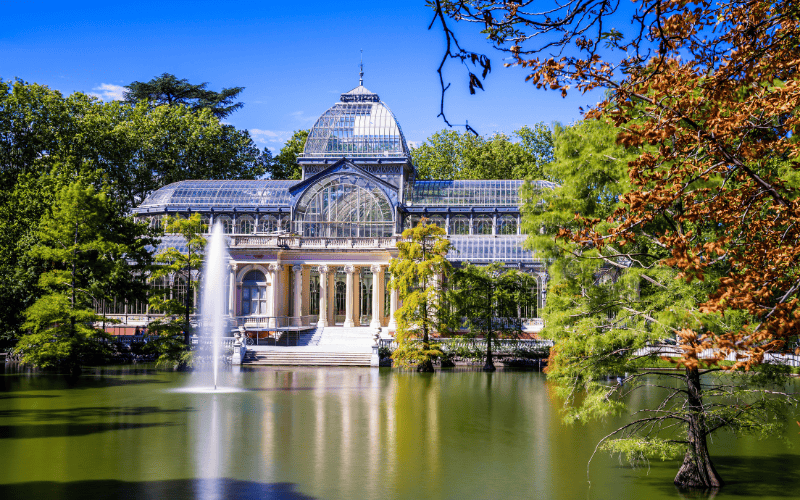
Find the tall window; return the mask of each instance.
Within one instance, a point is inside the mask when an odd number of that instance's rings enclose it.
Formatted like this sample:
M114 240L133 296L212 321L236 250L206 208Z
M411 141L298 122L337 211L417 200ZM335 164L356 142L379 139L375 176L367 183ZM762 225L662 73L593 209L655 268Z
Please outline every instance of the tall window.
M258 233L274 233L280 229L280 222L279 218L273 215L268 215L260 217L259 224Z
M309 315L319 315L320 295L320 279L318 271L312 270L310 274L309 293Z
M490 217L480 216L482 217L476 217L473 222L473 234L486 235L491 235L493 223L492 222L492 218Z
M216 217L216 221L222 224L224 233L229 234L233 233L233 223L232 219L228 216L221 216L217 218Z
M254 270L247 273L244 278L242 284L242 293L241 312L243 316L254 315L259 315L264 316L268 314L267 303L267 284L265 275L260 271Z
M244 216L238 217L236 224L237 230L235 231L239 234L252 234L254 230L254 219L250 216L246 215Z
M345 174L334 176L310 188L299 200L296 210L296 216L300 230L304 236L315 237L384 237L393 235L394 222L390 203L379 187L371 182L356 175Z
M504 235L513 235L517 233L517 222L516 217L507 215L505 216L498 217L497 222L497 234Z
M431 216L428 222L430 224L434 224L438 226L438 227L442 229L446 229L446 219L443 217L439 215L434 215L436 216Z
M461 216L450 217L450 234L457 235L469 235L469 218Z

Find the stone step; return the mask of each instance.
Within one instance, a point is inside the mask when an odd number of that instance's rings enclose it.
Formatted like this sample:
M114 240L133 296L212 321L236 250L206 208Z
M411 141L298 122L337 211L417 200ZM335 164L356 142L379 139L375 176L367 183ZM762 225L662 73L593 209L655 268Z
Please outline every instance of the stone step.
M245 363L255 365L283 365L306 366L333 365L338 366L370 366L371 353L309 352L287 352L261 351L255 352L253 357L246 357ZM248 351L248 355L252 352L253 351Z

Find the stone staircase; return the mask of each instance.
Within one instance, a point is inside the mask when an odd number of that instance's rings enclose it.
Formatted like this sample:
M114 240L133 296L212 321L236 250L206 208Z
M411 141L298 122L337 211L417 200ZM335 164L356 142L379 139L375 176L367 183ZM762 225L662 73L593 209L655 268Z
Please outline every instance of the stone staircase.
M374 329L367 327L353 327L349 328L339 327L329 327L324 329L320 337L317 345L324 346L351 346L355 348L370 348L374 342L373 337Z
M244 362L250 365L298 366L370 366L371 353L355 353L332 351L312 351L282 350L252 351L248 350L247 355Z
M370 366L372 350L374 329L367 327L344 328L340 327L327 327L301 333L297 339L296 345L284 346L249 346L243 363L253 365L323 366Z

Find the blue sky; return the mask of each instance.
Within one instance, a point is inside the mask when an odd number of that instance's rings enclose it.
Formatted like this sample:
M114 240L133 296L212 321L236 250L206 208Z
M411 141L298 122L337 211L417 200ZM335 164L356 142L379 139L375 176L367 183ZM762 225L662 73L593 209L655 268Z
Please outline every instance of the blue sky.
M417 144L446 125L437 116L439 109L439 83L436 71L444 45L444 37L438 30L426 30L433 16L422 0L387 2L363 1L292 2L202 1L69 2L0 0L0 77L6 80L16 78L43 84L67 94L77 91L93 93L112 99L124 85L136 80L144 82L167 71L195 83L206 81L212 90L235 86L246 87L240 98L246 107L227 118L232 125L249 130L258 143L276 151L294 130L308 127L345 92L358 85L359 50L364 49L365 87L379 94L396 115L408 140ZM485 84L486 91L470 97L463 72L456 62L449 63L452 82L445 109L452 124L468 123L482 134L513 131L523 125L542 121L570 123L581 118L578 107L597 102L596 96L572 95L563 100L556 92L538 91L524 81L523 70L503 68L500 54L491 54L494 70ZM489 50L482 37L462 30L465 47Z

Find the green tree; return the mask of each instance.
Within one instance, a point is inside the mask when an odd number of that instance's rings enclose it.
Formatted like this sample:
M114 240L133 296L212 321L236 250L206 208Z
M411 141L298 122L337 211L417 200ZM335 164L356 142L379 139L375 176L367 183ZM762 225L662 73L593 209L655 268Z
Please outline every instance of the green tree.
M92 354L101 350L100 340L106 337L105 332L94 326L101 318L94 312L94 302L102 298L111 285L124 288L145 271L150 257L145 246L153 241L147 238L147 227L121 216L105 192L97 192L86 180L78 179L69 183L57 193L50 215L42 219L36 232L36 243L29 251L30 257L47 263L48 270L40 275L39 286L45 291L42 296L26 309L24 326L29 332L20 339L17 349L22 355L23 362L44 368L66 369L73 374L80 374L80 365Z
M277 155L269 162L267 170L270 179L281 180L298 180L302 177L302 172L297 160L298 156L303 153L309 130L299 130L294 132L292 136L285 144Z
M121 102L105 103L78 92L66 97L48 87L17 80L8 82L0 80L0 180L5 189L0 190L0 301L13 306L0 308L0 344L11 345L22 331L23 313L43 292L37 285L43 263L29 257L28 251L36 242L35 232L65 180L79 176L100 190L106 190L121 215L127 213L154 191L171 182L199 178L222 179L248 179L263 176L271 162L269 151L260 152L247 132L220 123L210 110L204 109L195 112L184 106L154 106L145 102L134 105Z
M124 91L124 98L126 102L134 104L141 102L148 101L156 106L167 105L183 105L193 110L208 109L219 119L225 118L233 112L241 108L244 104L240 102L234 102L245 87L224 88L219 92L212 91L207 89L208 83L194 84L189 83L187 79L179 79L170 73L164 73L146 82L135 81L125 87L129 90Z
M755 374L735 370L721 375L723 368L710 359L682 372L656 373L642 369L660 361L665 340L680 342L690 329L711 336L740 328L753 318L741 311L709 312L702 308L731 266L724 258L707 267L703 279L690 282L679 278L679 270L663 264L671 255L671 249L650 235L660 235L677 223L671 210L638 226L625 243L608 244L587 232L584 220L590 220L606 239L613 230L613 215L625 206L626 195L632 190L628 162L642 155L643 149L616 144L617 130L605 121L589 120L555 132L555 161L548 165L545 172L561 184L549 192L527 193L528 201L523 208L523 226L529 234L528 243L552 261L545 314L546 328L544 335L555 341L547 373L567 402L567 420L580 421L624 412L623 399L632 392L656 386L666 389L662 405L640 411L631 422L619 428L602 441L600 449L625 455L632 462L649 458L665 459L685 455L685 462L675 482L695 485L698 477L707 484L722 484L709 455L706 440L719 429L764 435L780 432L782 424L773 418L794 400L781 389L780 377L788 372L785 366L764 365ZM682 231L693 232L700 239L709 239L717 229L701 220L695 224L682 223ZM625 375L623 384L609 385L608 374ZM582 239L562 238L567 232L583 235ZM678 348L670 353L677 359L684 351Z
M486 359L483 371L492 371L496 369L493 360L492 342L494 338L520 338L523 329L521 311L531 305L536 287L535 279L531 276L515 269L506 269L504 263L496 262L485 266L476 266L468 263L453 273L451 298L456 318L464 318L471 336L482 335L487 341Z
M181 106L160 106L154 108L145 102L133 106L119 102L103 103L98 110L96 133L102 140L101 160L98 165L108 174L114 192L131 208L142 202L149 194L165 185L187 179L253 179L264 175L271 160L268 150L260 151L246 130L238 130L232 126L223 124L207 109L194 110Z
M453 330L453 317L450 313L444 286L451 274L452 268L446 256L452 244L444 237L444 230L433 224L427 224L427 220L423 219L415 227L407 229L402 233L403 240L397 243L399 255L390 262L391 288L398 290L402 305L396 310L398 347L391 357L401 365L407 366L415 363L418 371L427 372L433 371L433 360L442 355L441 349L430 340L433 333L446 334Z
M549 129L540 123L531 128L526 126L514 132L511 137L504 134L496 134L487 138L468 133L460 133L450 130L444 130L435 133L418 147L410 151L420 179L542 179L542 167L552 158L552 143Z
M195 309L192 292L199 287L204 251L206 241L203 235L205 229L199 213L194 213L189 218L167 217L165 224L165 232L182 236L186 248L183 252L173 247L167 248L155 257L155 266L150 276L152 285L163 279L167 284L172 277L174 283L182 282L185 286L180 294L176 286L153 287L149 301L151 310L165 314L164 318L150 323L149 330L159 335L156 341L160 355L158 362L164 366L185 367L189 361L188 350L192 329L190 318Z

